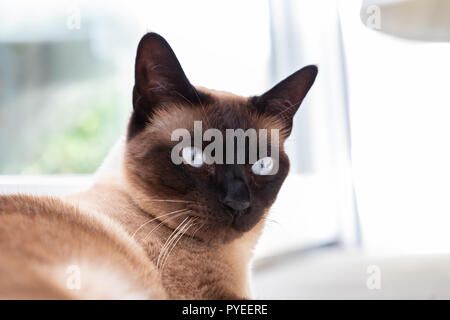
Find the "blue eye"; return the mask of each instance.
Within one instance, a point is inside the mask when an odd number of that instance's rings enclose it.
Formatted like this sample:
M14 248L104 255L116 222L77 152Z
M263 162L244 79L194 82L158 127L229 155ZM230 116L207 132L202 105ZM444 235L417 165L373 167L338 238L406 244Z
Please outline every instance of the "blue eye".
M271 174L274 166L273 159L274 158L269 157L265 157L260 159L252 165L252 172L257 175L267 175Z
M203 164L204 163L203 159L203 155L202 150L196 147L186 147L182 149L182 156L185 163L197 168L200 168Z

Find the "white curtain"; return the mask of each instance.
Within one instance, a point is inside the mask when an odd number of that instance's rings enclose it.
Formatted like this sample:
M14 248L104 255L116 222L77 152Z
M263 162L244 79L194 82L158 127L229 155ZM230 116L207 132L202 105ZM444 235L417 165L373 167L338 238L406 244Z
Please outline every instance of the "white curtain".
M273 218L283 223L283 229L279 230L280 238L287 238L282 232L295 235L290 237L290 245L313 246L333 241L354 245L358 241L358 227L355 200L353 194L350 166L350 147L346 93L345 67L337 9L334 1L322 0L311 1L302 0L270 1L271 29L271 84L274 84L305 65L318 64L319 73L314 85L308 94L294 120L294 127L292 135L287 144L287 149L291 157L292 170L273 209ZM264 246L271 246L262 239Z
M372 252L391 253L448 253L450 238L448 228L450 221L450 150L449 146L450 128L449 124L450 114L449 84L450 64L450 44L443 42L429 42L411 41L369 29L360 20L361 3L343 0L339 4L347 63L349 90L349 104L352 139L352 168L365 249ZM381 11L381 26L385 23L383 5ZM419 30L426 30L422 25L423 21L417 20Z

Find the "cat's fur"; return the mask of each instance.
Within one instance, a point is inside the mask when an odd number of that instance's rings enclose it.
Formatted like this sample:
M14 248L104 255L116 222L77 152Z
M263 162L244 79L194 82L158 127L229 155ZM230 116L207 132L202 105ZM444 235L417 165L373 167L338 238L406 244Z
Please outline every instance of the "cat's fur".
M266 216L289 170L289 161L283 150L283 143L292 130L292 118L316 78L317 68L312 66L301 69L263 95L248 98L191 86L167 42L157 34L151 33L143 37L139 45L136 62L136 81L133 93L133 113L130 120L126 139L120 142L97 174L96 182L86 191L61 198L23 196L0 196L0 298L63 298L238 299L251 297L249 286L249 266L253 249L262 230ZM170 139L171 132L179 127L192 130L193 120L201 120L205 126L223 131L227 128L280 129L279 172L272 176L256 176L251 173L249 165L206 165L200 168L172 164L169 153L175 142ZM247 197L250 204L248 208L236 210L224 205L223 198L231 193L235 197ZM70 266L80 267L81 285L79 289L70 287ZM168 241L172 234L177 236ZM177 227L180 233L174 233Z

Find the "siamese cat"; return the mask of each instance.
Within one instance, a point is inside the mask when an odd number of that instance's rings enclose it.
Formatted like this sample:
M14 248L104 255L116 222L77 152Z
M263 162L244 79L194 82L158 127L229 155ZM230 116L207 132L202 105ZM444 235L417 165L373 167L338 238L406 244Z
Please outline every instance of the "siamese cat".
M244 97L194 86L189 82L169 44L157 33L148 33L139 42L135 66L135 83L133 91L133 108L125 138L114 149L97 173L95 181L86 191L59 198L43 196L20 195L0 196L0 299L250 299L249 272L253 249L261 233L266 217L289 170L289 160L282 146L292 129L293 117L316 78L317 66L309 66L302 68L260 96ZM177 164L172 159L173 148L180 142L171 135L177 128L192 133L195 121L201 121L203 131L212 128L224 133L229 129L252 129L278 130L277 158L249 163L247 155L243 163L224 162L205 163L201 148L184 147L179 151L183 161ZM277 162L276 174L264 174L268 160ZM245 154L251 150L245 145Z

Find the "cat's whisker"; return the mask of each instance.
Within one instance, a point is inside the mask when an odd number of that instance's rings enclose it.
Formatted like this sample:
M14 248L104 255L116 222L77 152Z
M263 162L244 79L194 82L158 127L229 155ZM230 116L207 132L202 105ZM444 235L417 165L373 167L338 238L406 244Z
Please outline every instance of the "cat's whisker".
M171 219L174 219L184 215L185 214L189 214L187 213L191 211L190 210L186 210L186 211L181 212L169 217L169 218L166 219L161 221L160 223L151 230L150 231L144 238L144 241L146 241L148 237L149 238L152 233L166 222Z
M148 199L145 201L162 202L169 202L186 203L194 203L194 201L184 200L180 200L164 199Z
M157 268L158 266L159 268L160 260L166 249L168 245L171 241L174 236L176 236L176 235L179 230L189 218L190 217L186 217L173 231L164 244L160 251L160 253L157 260Z
M161 257L161 261L165 261L168 251L169 252L173 242L177 240L183 233L186 230L192 225L192 218L189 217L189 220L184 224L182 228L179 228L178 232L174 235L167 245L164 253ZM162 263L158 264L161 265L162 265Z
M280 223L278 221L272 218L265 218L265 221L277 224L278 226Z
M170 240L167 244L164 249L164 253L158 258L157 266L162 266L164 265L168 257L168 256L173 249L173 248L178 242L187 230L191 227L193 223L197 218L194 219L190 218L189 219L181 228L180 227L176 234L173 235ZM173 246L171 244L175 243ZM161 268L162 271L162 267Z
M174 93L178 95L182 98L192 106L194 106L194 104L192 102L179 92L175 90L173 90Z
M168 251L165 255L163 262L161 266L161 270L163 270L165 265L168 260L170 255L176 246L177 244L181 239L192 226L195 225L195 221L199 218L194 218L188 222L186 227L178 232L178 236L175 238L177 238L169 250L165 250Z
M299 105L301 101L300 102L292 103L294 104L290 103L289 104L287 107L286 106L284 110L277 114L278 116L281 115L282 115L291 109L298 106Z
M135 232L132 234L132 238L134 238L138 231L140 230L146 225L154 221L159 219L160 218L164 217L181 212L186 210L188 209L179 209L181 210L176 210L168 213L154 218L147 221L137 228Z
M160 271L161 270L163 270L163 266L164 266L168 257L174 246L171 245L174 244L175 246L178 241L182 236L185 230L189 229L191 225L189 220L173 237L165 250L165 251L161 257L161 261L159 264Z
M201 101L201 100L197 92L198 91L194 89L194 92L199 103L202 109L202 112L205 118L207 126L210 126L208 117L206 111L205 107ZM190 106L194 106L194 104L192 102L179 92L175 90L174 89L174 93L178 94L181 97L190 104L192 105Z
M205 221L204 223L199 223L200 226L192 233L191 238L192 239L194 239L195 234L206 225Z
M201 101L201 100L196 90L194 90L196 96L198 101L201 106L203 115L204 115L205 119L205 121L208 127L210 126L208 114L207 113L205 107Z
M196 96L200 105L201 105L203 115L204 115L206 121L205 121L208 126L210 126L209 123L206 111L204 106L201 101L200 96L199 98L198 94L196 90L194 90ZM190 106L194 106L194 104L192 102L179 92L175 90L173 90L173 92L181 97L190 104L192 105Z

